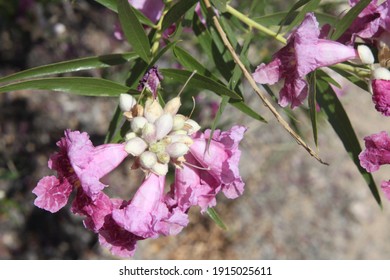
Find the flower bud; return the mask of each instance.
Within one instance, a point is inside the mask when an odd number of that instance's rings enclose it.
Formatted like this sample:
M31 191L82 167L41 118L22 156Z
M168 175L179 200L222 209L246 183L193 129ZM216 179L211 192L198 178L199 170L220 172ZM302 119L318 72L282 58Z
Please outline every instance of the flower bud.
M135 137L126 142L125 149L126 152L136 157L143 153L146 149L148 145L147 144L144 140L139 137Z
M357 48L358 53L359 57L363 64L373 64L375 60L373 55L372 52L368 46L364 45L359 45Z
M177 142L187 144L185 145L189 146L193 144L193 142L192 138L185 134L176 134L174 135L170 135L171 141L172 143L176 143Z
M131 110L136 103L137 103L135 99L131 95L127 94L120 94L119 99L119 106L122 111L125 112L131 111Z
M129 141L129 140L134 138L137 137L136 133L132 132L130 132L126 134L125 137L125 141Z
M157 162L152 168L152 172L153 172L158 175L163 176L167 174L168 170L168 164L164 164Z
M170 159L170 157L168 153L164 151L165 152L162 152L157 154L157 158L159 162L165 164L169 163Z
M182 129L187 118L185 116L178 114L173 117L173 128L172 128L175 132L175 130L179 130Z
M154 153L149 151L145 151L140 155L139 160L140 165L145 169L149 169L153 167L156 163L157 161L157 157Z
M373 79L384 80L390 80L390 71L387 69L383 67L378 67L380 68L375 69L372 74L373 78Z
M155 125L150 123L146 123L142 130L142 138L148 143L152 143L156 141L156 129Z
M141 133L143 128L146 124L147 123L147 119L143 117L135 117L131 122L131 127L132 131L138 134L140 134Z
M182 129L180 130L172 131L169 135L169 136L176 135L187 135L188 133L188 132Z
M167 102L164 108L164 113L170 113L172 116L176 115L181 105L181 102L179 97L176 97Z
M167 145L166 151L171 157L176 158L183 156L188 152L189 148L186 144L177 142L178 143L173 143L168 146Z
M159 118L155 121L156 131L156 139L159 140L166 136L172 129L173 125L173 117L169 113L165 113Z
M144 115L148 122L153 123L164 113L163 109L157 100L149 98L146 102L145 106Z
M161 153L165 151L166 145L164 143L158 142L156 143L151 144L149 150L152 152L157 154Z
M191 119L189 119L185 121L184 127L183 129L188 132L188 135L190 135L196 132L201 128L198 123Z

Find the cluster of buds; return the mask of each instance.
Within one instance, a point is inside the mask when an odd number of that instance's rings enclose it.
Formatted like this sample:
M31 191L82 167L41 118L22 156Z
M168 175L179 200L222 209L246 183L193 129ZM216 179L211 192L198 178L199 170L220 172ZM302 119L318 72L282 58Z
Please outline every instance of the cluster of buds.
M185 160L185 156L193 142L191 135L200 129L199 124L193 120L183 115L177 113L181 105L180 98L176 97L169 101L163 108L157 100L153 98L148 98L145 103L144 107L137 103L137 102L130 94L121 94L119 102L121 110L124 112L124 115L131 125L131 130L126 134L125 139L126 143L125 147L125 151L136 158L133 168L140 168L146 172L152 172L158 175L165 175L168 171L168 164L171 163L177 168L181 168Z

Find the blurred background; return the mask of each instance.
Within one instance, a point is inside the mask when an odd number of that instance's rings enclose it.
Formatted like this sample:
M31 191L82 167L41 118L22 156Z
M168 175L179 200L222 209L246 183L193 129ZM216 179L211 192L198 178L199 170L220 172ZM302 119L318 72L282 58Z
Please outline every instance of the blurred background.
M248 88L244 94L250 104L270 122L265 124L250 119L228 105L221 122L226 129L235 124L245 124L248 130L241 144L242 154L240 168L246 186L244 194L233 202L219 195L216 209L229 230L222 230L206 215L202 215L197 207L190 210L190 224L178 236L140 241L134 259L390 259L390 203L383 200L383 210L377 205L366 185L330 126L320 116L319 123L319 154L330 166L322 165L304 151L271 116ZM87 131L95 145L102 144L111 118L117 105L117 99L85 97L40 91L19 91L0 95L0 259L111 259L115 257L99 245L96 235L82 227L82 218L72 215L68 206L53 215L32 205L35 197L31 192L41 177L54 174L47 166L48 157L56 150L56 144L67 128ZM35 66L88 56L127 51L129 47L125 42L115 39L113 35L117 21L116 15L93 1L0 0L0 77ZM370 95L346 84L346 90L340 98L363 145L363 137L384 130L390 131L390 121L375 111ZM110 195L129 199L139 184L142 174L130 170L131 162L125 162L105 179ZM198 120L206 127L210 125L218 99L206 92L200 94L197 100ZM125 66L78 73L77 75L104 77L121 82L131 67ZM297 110L295 122L304 138L313 146L311 125L304 113ZM389 167L383 166L374 176L377 184L388 178ZM270 55L275 50L264 47L261 52ZM256 51L251 51L250 55L259 62ZM280 1L275 1L275 10Z

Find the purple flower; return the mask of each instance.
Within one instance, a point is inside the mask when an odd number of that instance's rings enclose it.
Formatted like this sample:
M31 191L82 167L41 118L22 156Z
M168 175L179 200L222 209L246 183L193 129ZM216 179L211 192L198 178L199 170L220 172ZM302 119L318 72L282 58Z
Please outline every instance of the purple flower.
M280 92L280 97L279 104L284 107L291 103L291 108L301 105L304 99L307 97L308 85L304 78L307 74L320 67L327 66L358 57L355 49L330 40L320 39L320 32L317 20L313 14L309 13L298 28L289 36L287 45L280 50L273 56L273 60L267 65L263 63L259 65L253 74L255 81L261 84L274 84L284 78L284 86Z
M376 110L380 112L384 115L386 116L390 116L390 81L388 80L376 79L372 81L372 86L373 94L372 98L375 105Z
M153 22L156 23L160 17L161 17L164 6L164 4L162 0L128 0L131 5L135 8L139 10L147 17Z
M190 147L190 152L185 157L187 164L184 164L183 169L176 169L175 182L172 186L170 196L177 206L186 212L191 205L199 205L204 212L208 207L215 206L216 202L215 197L221 190L227 197L232 199L241 195L244 190L244 184L239 174L238 165L241 153L238 147L239 143L242 139L246 128L242 126L235 126L228 131L224 132L217 130L214 133L208 150L206 151L207 142L210 137L210 129L204 133L197 133L193 138L194 143Z
M381 188L385 196L389 201L390 199L390 181L383 181L381 185Z
M51 212L56 212L68 203L67 202L72 189L81 187L83 192L92 200L96 200L100 194L100 191L107 186L100 182L100 179L111 171L123 161L128 155L125 151L123 144L108 144L94 147L87 133L82 133L75 131L65 130L65 137L56 143L60 151L52 155L48 163L49 168L57 171L57 178L54 176L45 177L40 180L32 192L38 196L33 203L37 206Z
M140 80L137 90L142 91L146 86L146 89L150 91L152 94L154 99L158 98L157 97L157 92L160 86L160 82L162 81L163 77L159 71L157 66L153 66L153 67L149 69L147 73L143 76L142 80Z
M340 43L344 43L350 45L354 43L357 37L364 39L370 39L374 38L379 37L381 33L385 30L390 31L389 27L389 23L388 14L389 13L388 6L388 0L379 5L377 0L373 0L355 19L347 30L338 40ZM349 0L351 8L356 5L360 1L356 0Z
M365 142L366 149L360 153L359 157L360 161L360 165L364 168L369 172L373 172L378 170L381 165L386 164L390 164L390 137L386 132L382 131L382 132L368 136L364 138Z
M380 166L386 164L390 164L390 136L384 131L364 138L365 142L366 149L359 154L360 165L364 168L369 172L374 172L378 170ZM382 181L381 188L384 193L386 198L390 200L390 181Z
M178 209L173 210L168 208L164 200L164 194L165 176L159 176L152 173L145 180L138 190L131 201L123 208L113 210L112 215L115 222L121 227L131 233L142 238L156 238L160 235L174 235L178 233L187 225L188 221L187 215Z

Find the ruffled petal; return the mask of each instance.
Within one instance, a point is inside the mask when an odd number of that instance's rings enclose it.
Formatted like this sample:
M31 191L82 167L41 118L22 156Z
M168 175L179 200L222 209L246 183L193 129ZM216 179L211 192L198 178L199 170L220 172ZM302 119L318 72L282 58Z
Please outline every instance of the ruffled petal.
M386 132L382 131L382 132L368 136L364 138L365 142L366 149L359 154L360 165L364 168L369 172L373 172L378 170L381 165L386 164L390 164L390 137Z
M385 116L390 116L390 81L386 80L373 80L372 82L373 96L372 98L375 105L376 110L383 114Z
M65 206L72 191L72 187L68 181L64 177L62 180L58 179L54 176L46 176L41 179L38 183L36 187L32 191L37 197L33 203L38 207L54 213L61 209L61 208Z

